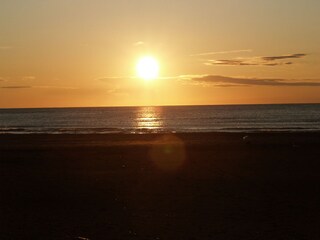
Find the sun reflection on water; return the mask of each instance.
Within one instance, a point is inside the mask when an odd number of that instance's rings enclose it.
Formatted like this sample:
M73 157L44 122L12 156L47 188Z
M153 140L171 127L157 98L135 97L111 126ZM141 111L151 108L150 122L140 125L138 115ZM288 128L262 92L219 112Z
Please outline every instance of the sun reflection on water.
M159 107L141 107L138 112L136 117L137 127L142 130L150 131L154 131L157 132L157 131L162 129L163 125L162 114L161 108Z
M176 134L171 133L166 130L165 124L163 120L162 109L161 107L142 107L137 110L136 120L137 128L139 129L139 133L162 133L156 136L149 149L149 159L153 162L154 166L161 170L170 172L173 171L177 171L183 167L186 160L186 155L185 146L183 140L179 138Z

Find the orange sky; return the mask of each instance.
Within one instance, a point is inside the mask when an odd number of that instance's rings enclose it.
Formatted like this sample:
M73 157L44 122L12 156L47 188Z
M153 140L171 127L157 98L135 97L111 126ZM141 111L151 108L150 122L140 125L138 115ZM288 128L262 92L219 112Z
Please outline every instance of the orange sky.
M13 1L5 0L0 2L0 108L23 107L42 107L154 105L235 104L275 103L320 103L320 34L319 30L320 20L320 1L316 0L301 1L297 0L284 1L230 0L223 1L207 0L164 0L160 1L140 0L135 1L123 0L98 1L78 0L21 0ZM135 67L138 59L145 55L151 55L157 58L160 64L160 78L150 83L136 77Z

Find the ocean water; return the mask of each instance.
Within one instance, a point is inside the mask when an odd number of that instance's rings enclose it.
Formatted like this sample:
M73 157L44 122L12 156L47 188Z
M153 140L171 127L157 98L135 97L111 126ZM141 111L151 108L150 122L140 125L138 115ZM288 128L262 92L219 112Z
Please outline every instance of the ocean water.
M25 109L0 109L0 134L20 134L41 133L60 134L64 133L71 134L85 134L96 133L100 134L117 133L127 133L134 134L168 132L248 132L271 131L320 131L320 104L290 104L288 105L242 105L208 106L176 106L154 107L112 107L90 108L69 108Z

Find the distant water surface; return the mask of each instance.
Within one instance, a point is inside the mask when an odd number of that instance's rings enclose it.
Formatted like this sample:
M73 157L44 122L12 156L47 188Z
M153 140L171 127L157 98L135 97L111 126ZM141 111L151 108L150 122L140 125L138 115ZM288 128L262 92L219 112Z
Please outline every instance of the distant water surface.
M39 133L49 133L53 134L70 133L82 134L97 133L101 134L114 133L138 133L177 132L247 132L270 131L320 131L320 104L291 104L289 105L236 105L214 106L177 106L155 107L107 107L95 108L25 109L0 109L0 133L22 134Z

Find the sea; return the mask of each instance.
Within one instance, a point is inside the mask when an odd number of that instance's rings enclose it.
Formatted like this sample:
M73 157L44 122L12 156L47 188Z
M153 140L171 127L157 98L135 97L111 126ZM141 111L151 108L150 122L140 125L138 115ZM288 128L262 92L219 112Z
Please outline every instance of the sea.
M227 105L205 106L160 106L138 107L101 107L79 108L50 108L28 109L0 109L0 134L109 134L113 133L134 134L160 133L213 132L293 132L320 131L320 104L278 104L276 105Z

